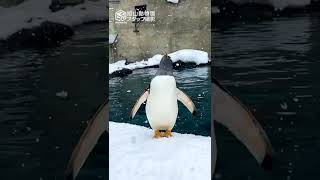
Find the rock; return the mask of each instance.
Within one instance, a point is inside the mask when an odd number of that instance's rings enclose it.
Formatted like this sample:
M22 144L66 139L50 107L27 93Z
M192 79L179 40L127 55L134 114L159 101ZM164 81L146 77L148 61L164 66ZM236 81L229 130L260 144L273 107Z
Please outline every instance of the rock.
M123 70L116 71L109 75L109 78L118 77L123 77L127 76L133 72L131 69L121 69Z
M42 23L39 26L28 29L23 29L13 34L6 39L6 44L9 49L10 50L14 50L18 48L40 48L53 47L59 45L62 41L66 40L71 36L72 36L74 32L71 27L62 24L46 21Z
M178 70L182 70L186 68L194 68L198 66L196 63L186 63L182 61L178 60L180 61L176 61L178 62L173 63L173 69Z

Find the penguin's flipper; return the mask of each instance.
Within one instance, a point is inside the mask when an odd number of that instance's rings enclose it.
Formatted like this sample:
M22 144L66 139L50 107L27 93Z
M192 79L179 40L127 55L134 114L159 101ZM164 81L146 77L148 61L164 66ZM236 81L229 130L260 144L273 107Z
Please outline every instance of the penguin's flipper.
M72 154L68 164L67 169L65 173L65 177L67 180L71 180L75 179L84 163L92 150L95 146L99 138L108 128L108 102L106 101L99 109L95 115L93 116L89 122L87 127L81 137Z
M139 109L142 103L144 103L147 99L149 94L149 90L151 89L148 88L146 89L145 89L144 93L139 97L132 109L130 113L130 119L133 119L136 113Z
M250 111L243 104L220 85L218 81L213 80L213 116L216 121L222 124L228 128L247 148L253 155L263 168L267 169L271 169L272 165L272 147L270 142L265 132L261 126Z
M177 88L177 99L185 105L190 112L191 112L194 116L196 112L196 108L190 97L184 93L184 92Z

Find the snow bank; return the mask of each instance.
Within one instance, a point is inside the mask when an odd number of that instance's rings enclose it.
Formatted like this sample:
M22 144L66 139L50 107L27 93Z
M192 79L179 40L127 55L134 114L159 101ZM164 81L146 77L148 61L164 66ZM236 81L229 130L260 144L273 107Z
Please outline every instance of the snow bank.
M202 51L198 50L188 49L182 49L184 50L179 50L175 52L168 54L171 58L173 62L176 62L180 60L183 62L190 63L195 63L198 65L202 64L206 64L210 62L210 60L207 52ZM117 71L124 69L132 69L130 70L136 69L154 66L159 64L163 55L157 54L151 58L144 60L132 63L126 64L126 60L117 61L117 62L110 64L109 65L109 74L111 74Z
M176 3L176 4L179 3L179 0L167 0L167 2Z
M211 180L211 138L209 137L199 136L188 134L173 133L173 137L156 139L152 138L153 134L152 130L148 128L124 123L109 122L109 178L113 180L121 180L125 179L140 180L171 180L175 179L188 180Z
M64 9L56 12L52 12L49 8L52 0L29 0L22 3L17 6L8 8L0 8L0 24L2 25L0 31L0 39L5 39L12 34L24 28L31 28L39 25L45 21L50 21L67 25L72 26L94 21L106 21L107 18L106 13L106 1L102 0L96 2L90 1L85 1L85 3L81 4L71 7L67 7Z
M304 7L310 4L311 2L311 0L230 0L233 2L237 4L255 3L260 4L265 4L273 6L275 9L280 10L289 7Z

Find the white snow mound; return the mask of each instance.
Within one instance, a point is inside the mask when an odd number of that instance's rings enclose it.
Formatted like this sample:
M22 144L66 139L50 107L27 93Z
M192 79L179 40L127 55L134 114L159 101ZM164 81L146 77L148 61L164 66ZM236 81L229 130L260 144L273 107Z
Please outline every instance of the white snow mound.
M106 13L106 1L102 0L94 2L95 1L86 1L82 4L77 5L72 7L67 7L64 9L56 12L52 12L49 8L52 0L28 0L14 7L6 8L0 7L0 24L2 25L0 31L0 39L5 39L12 34L24 28L31 28L39 25L45 21L50 21L67 25L72 26L79 25L87 22L98 21L106 21L107 18Z
M207 52L191 49L183 49L172 53L168 54L171 58L173 62L178 62L176 61L181 60L183 62L192 62L197 64L198 65L202 64L206 64L210 62L210 60ZM131 70L159 65L163 55L158 54L153 56L153 57L146 60L139 61L132 63L126 64L126 60L117 61L117 62L110 64L109 65L109 74L111 74L117 71L124 69L131 69Z
M125 179L138 180L171 180L175 179L188 180L211 180L211 137L198 136L190 134L185 134L173 133L173 137L167 138L154 139L152 130L148 128L130 124L124 123L109 122L109 178L113 180L121 180Z
M168 2L175 3L175 4L179 3L179 0L165 0Z

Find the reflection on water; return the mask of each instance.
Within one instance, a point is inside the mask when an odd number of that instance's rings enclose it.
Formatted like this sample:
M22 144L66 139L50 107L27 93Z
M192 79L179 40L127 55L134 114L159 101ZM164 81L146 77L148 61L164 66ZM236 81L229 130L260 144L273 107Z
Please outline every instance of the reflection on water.
M320 159L317 153L320 149L319 114L319 90L320 48L320 20L316 17L305 16L292 18L279 18L272 21L245 24L238 22L233 23L228 27L217 27L214 31L214 36L213 50L215 58L214 74L229 90L253 110L269 136L274 147L275 155L275 164L272 172L266 172L261 169L244 147L239 144L227 131L219 126L217 130L219 172L222 179L314 179L319 176Z
M105 24L93 24L80 27L73 38L65 43L60 47L43 50L21 50L0 55L0 174L0 180L31 179L63 179L64 171L73 148L77 142L89 119L105 99L107 91L106 86L106 50L105 46L106 38ZM107 175L107 143L105 137L103 137L82 169L78 179L105 179ZM69 96L65 99L57 97L56 92L67 91Z
M189 111L181 104L179 102L179 113L177 121L173 131L183 133L189 133L208 136L210 135L210 118L211 96L211 87L209 79L209 71L210 67L201 67L197 68L187 69L173 72L177 82L177 87L184 91L184 92L190 96L198 110L197 116L193 117ZM145 113L145 106L142 106L134 119L130 120L129 117L129 113L134 104L143 91L149 84L157 70L156 68L151 68L147 69L136 70L129 76L122 78L113 78L109 80L109 87L110 91L109 95L110 103L110 121L123 122L150 127L149 126Z

